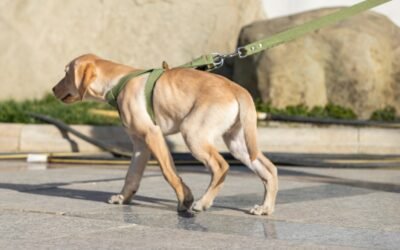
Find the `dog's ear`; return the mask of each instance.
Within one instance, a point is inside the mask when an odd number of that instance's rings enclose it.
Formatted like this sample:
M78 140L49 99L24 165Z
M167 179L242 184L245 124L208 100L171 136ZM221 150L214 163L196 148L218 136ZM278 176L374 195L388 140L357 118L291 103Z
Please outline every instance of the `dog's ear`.
M79 76L77 77L78 81L80 81L78 89L81 99L83 99L86 93L89 86L96 78L96 71L95 66L93 62L87 62L89 63L84 63L80 65L79 66L77 74Z

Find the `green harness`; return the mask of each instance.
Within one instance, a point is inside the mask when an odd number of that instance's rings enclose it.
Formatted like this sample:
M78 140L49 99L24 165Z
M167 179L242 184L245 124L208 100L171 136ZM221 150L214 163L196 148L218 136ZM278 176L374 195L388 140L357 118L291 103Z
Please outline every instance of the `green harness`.
M383 4L392 0L366 0L364 1L349 7L344 8L330 14L284 31L272 36L249 44L239 48L233 53L224 55L216 53L205 55L195 59L190 62L180 66L180 67L201 69L210 71L218 68L222 66L226 58L238 57L243 58L292 40L311 32L335 23L382 4ZM153 91L156 83L165 70L163 69L150 69L148 70L143 70L130 73L122 78L116 86L106 93L106 98L109 104L117 108L118 109L117 99L119 94L128 82L133 78L148 73L150 74L146 83L145 90L146 105L147 111L155 124L155 118L153 106Z
M149 73L149 75L145 85L145 90L146 107L147 111L154 123L155 123L155 116L153 106L153 93L155 85L157 81L165 71L164 69L151 69L147 70L141 70L132 72L121 78L119 82L111 90L106 93L106 99L109 104L119 110L117 100L119 94L124 88L129 81L133 78Z

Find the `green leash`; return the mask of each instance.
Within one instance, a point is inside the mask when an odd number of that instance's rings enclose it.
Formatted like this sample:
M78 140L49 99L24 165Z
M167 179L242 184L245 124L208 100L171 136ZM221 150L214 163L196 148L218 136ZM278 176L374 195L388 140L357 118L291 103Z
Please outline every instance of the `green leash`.
M335 12L330 14L294 27L274 35L238 48L234 53L228 54L224 54L216 53L202 56L190 62L179 67L197 68L210 71L223 66L225 59L235 57L243 58L290 41L305 35L313 31L320 29L338 22L385 3L392 0L367 0L351 6L343 8Z
M239 47L234 53L228 54L224 54L216 53L205 55L195 59L190 62L180 66L186 68L193 68L203 70L211 71L223 66L225 59L236 57L243 58L290 41L305 35L310 32L320 29L348 18L392 0L367 0L351 6L344 8L328 15L308 22L279 33L270 37L254 42L242 47ZM135 71L123 77L116 86L111 89L106 95L107 102L118 109L117 98L119 94L128 82L133 78L150 72L145 88L146 106L149 115L155 124L155 118L153 106L153 91L156 83L165 70L163 69L151 69L147 70Z
M258 41L252 43L238 49L238 56L242 58L248 56L258 53L264 50L268 49L295 39L313 31L323 28L355 15L372 8L390 1L392 0L367 0L365 1L346 8L344 8L335 12L317 19L308 22L277 34L265 39Z

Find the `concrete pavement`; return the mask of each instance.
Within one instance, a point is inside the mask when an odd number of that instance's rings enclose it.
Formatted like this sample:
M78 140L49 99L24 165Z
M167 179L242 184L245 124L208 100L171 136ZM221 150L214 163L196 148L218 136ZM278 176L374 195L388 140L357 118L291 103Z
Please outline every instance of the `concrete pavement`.
M166 183L157 167L148 167L137 195L130 205L117 206L104 203L109 196L119 191L122 186L126 167L101 166L31 165L21 162L9 162L1 161L0 166L0 249L270 249L354 249L359 248L382 249L397 249L400 245L400 169L351 169L305 168L280 166L280 191L278 195L276 212L270 217L255 217L245 212L261 200L263 188L257 177L243 167L232 167L222 190L210 210L190 218L181 217L175 212L176 200L173 191ZM180 167L178 171L198 199L209 183L209 174L201 167Z

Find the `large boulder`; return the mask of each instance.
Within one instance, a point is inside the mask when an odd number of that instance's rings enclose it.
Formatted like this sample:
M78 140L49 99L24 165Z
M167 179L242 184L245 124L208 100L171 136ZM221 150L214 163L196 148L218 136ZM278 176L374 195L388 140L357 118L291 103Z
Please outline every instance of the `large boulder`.
M288 43L283 44L259 54L242 60L235 60L233 78L249 90L255 98L259 98L277 107L284 107L290 105L304 104L308 106L322 106L330 102L352 108L361 118L366 118L375 110L390 105L400 111L400 29L386 17L373 12L366 12ZM338 9L328 8L298 14L291 16L257 22L243 28L239 40L239 46L244 45L330 13Z
M78 55L90 52L117 61L139 67L160 67L162 59L173 65L182 64L202 54L218 51L227 52L234 49L240 30L243 26L265 17L261 0L193 0L189 1L175 0L162 1L156 0L71 0L65 1L43 0L28 1L24 0L0 0L0 7L0 78L1 84L0 99L14 98L18 99L40 97L51 88L62 75L65 64Z

